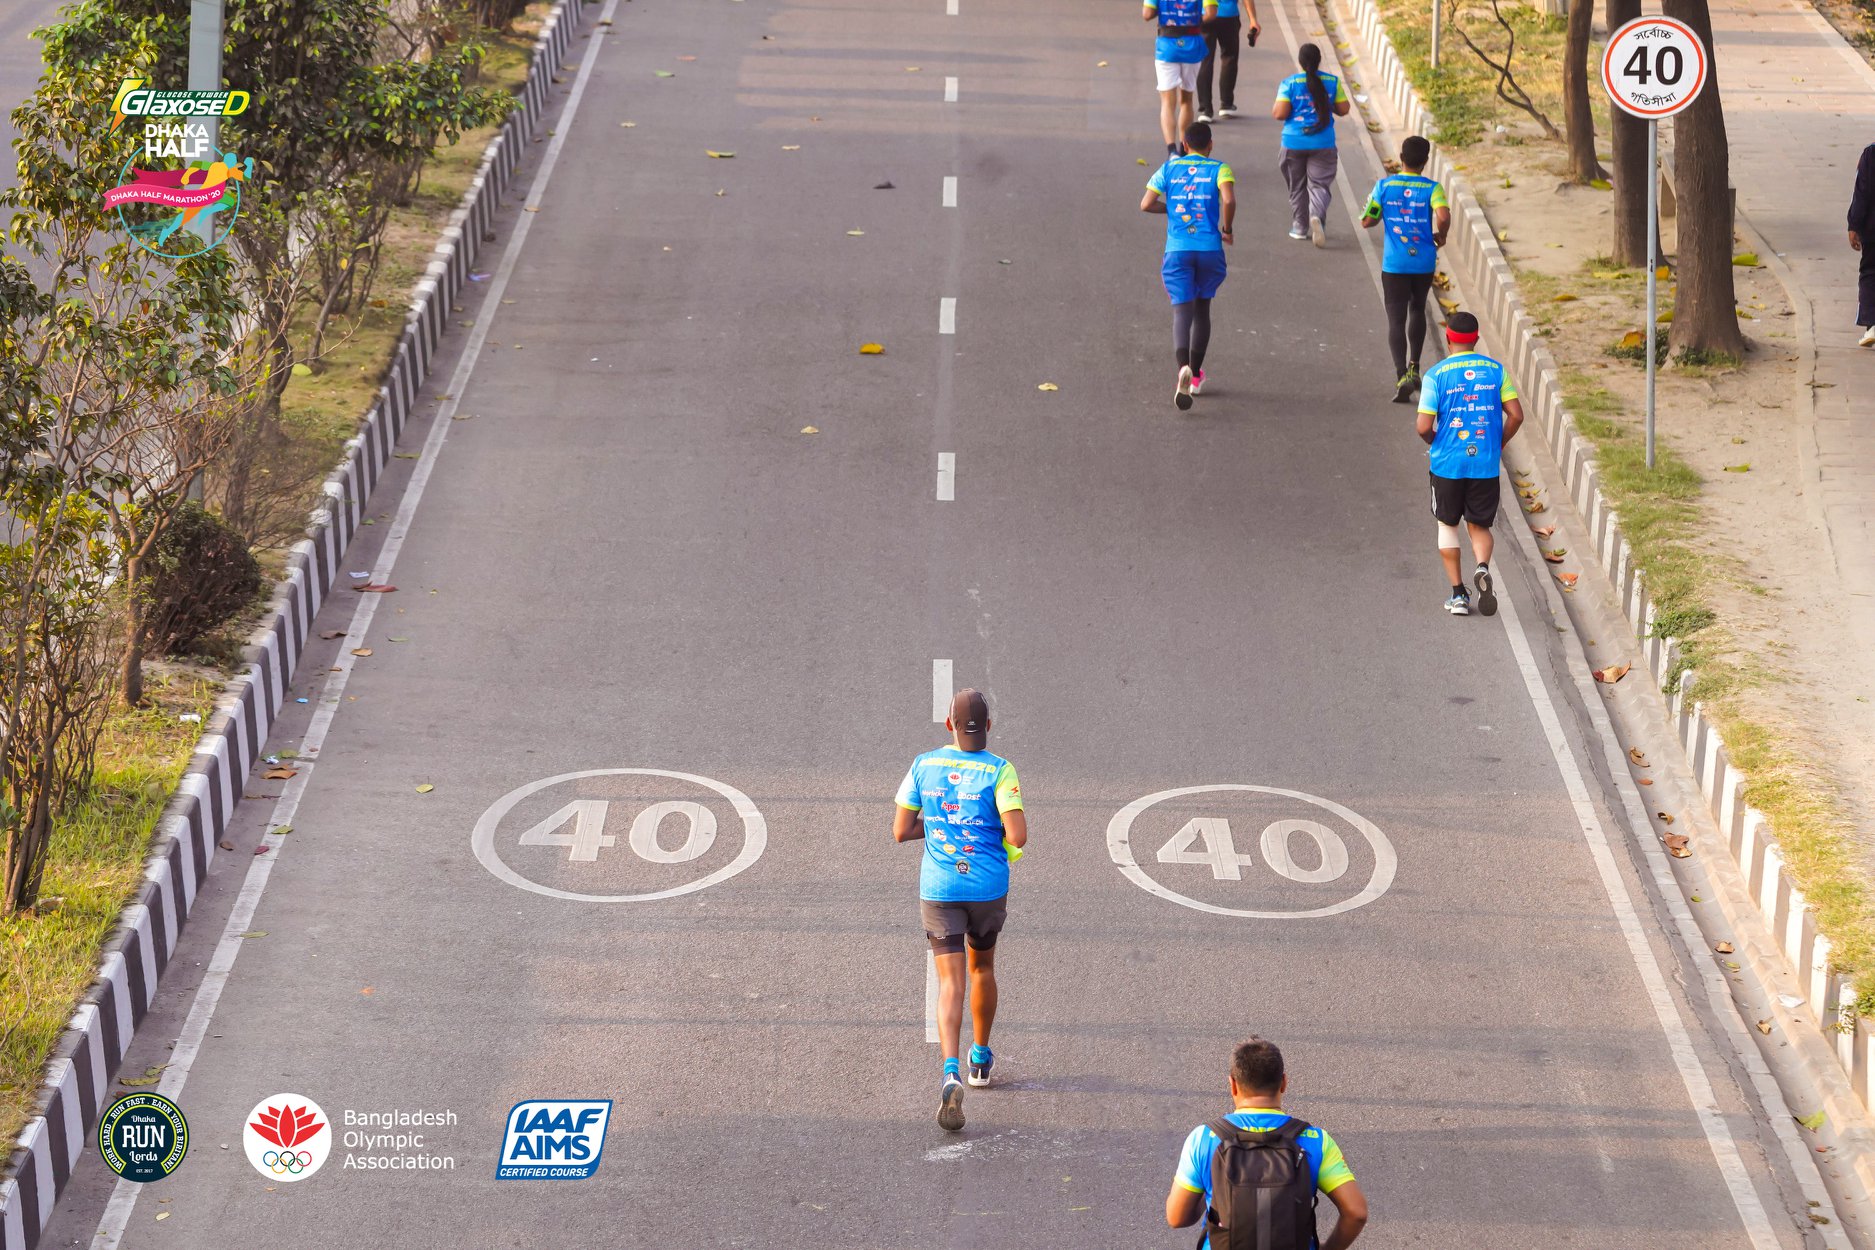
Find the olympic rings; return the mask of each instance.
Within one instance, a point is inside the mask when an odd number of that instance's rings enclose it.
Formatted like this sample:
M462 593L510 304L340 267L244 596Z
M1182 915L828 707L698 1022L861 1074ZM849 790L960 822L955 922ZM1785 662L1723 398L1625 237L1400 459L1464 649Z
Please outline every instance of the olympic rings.
M313 1160L309 1152L304 1151L294 1152L286 1151L278 1152L269 1150L262 1155L262 1164L278 1175L296 1175L311 1165Z

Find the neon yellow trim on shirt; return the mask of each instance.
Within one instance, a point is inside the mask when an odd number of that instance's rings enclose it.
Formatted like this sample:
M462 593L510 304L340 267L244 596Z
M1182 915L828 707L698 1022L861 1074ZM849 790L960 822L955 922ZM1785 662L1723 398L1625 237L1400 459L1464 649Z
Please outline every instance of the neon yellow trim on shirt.
M1023 810L1023 803L1016 773L1012 764L1005 760L998 774L995 787L995 796L998 813Z
M1436 183L1429 202L1433 208L1449 208L1449 202L1442 184Z
M1220 163L1220 171L1217 180L1217 185L1235 182L1234 173L1231 167L1227 164Z

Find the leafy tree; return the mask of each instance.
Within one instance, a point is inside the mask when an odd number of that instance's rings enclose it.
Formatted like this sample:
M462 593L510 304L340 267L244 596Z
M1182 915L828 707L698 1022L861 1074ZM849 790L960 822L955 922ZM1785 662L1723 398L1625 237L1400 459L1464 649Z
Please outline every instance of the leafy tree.
M1596 154L1589 59L1594 11L1593 0L1570 0L1567 17L1562 91L1571 180L1584 185L1605 177Z
M1648 170L1646 146L1646 122L1618 108L1611 108L1610 126L1614 201L1611 255L1616 264L1628 267L1645 266L1648 228L1646 207ZM1605 23L1610 33L1641 15L1641 0L1605 0Z
M1664 14L1689 24L1709 51L1709 77L1698 98L1674 119L1677 264L1674 316L1669 337L1671 347L1681 352L1742 356L1746 345L1738 321L1733 265L1734 221L1726 130L1720 92L1708 0L1665 0Z

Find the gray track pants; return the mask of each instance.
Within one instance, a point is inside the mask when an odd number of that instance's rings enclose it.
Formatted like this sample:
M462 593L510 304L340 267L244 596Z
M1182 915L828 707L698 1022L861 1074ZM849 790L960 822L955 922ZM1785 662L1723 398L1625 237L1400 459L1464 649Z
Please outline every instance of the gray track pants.
M1284 147L1281 152L1280 168L1287 183L1292 209L1293 226L1297 231L1306 229L1310 217L1320 218L1326 223L1332 185L1338 166L1338 154L1335 148L1295 150Z

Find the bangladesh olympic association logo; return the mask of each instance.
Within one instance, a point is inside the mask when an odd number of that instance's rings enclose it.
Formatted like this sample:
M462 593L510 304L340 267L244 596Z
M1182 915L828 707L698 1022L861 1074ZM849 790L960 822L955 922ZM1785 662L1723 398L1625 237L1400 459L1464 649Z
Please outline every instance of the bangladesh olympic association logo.
M302 1095L287 1093L264 1099L248 1115L242 1137L249 1162L264 1176L274 1180L295 1181L306 1179L319 1170L330 1153L333 1140L328 1118L317 1104Z
M143 118L143 146L126 159L118 175L118 185L105 192L104 207L115 211L124 230L141 246L157 255L178 259L208 251L226 241L240 212L242 188L253 180L253 158L244 159L213 144L204 117L240 115L250 106L248 91L161 91L149 89L142 78L124 78L115 97L112 133L119 133L128 118Z
M188 1151L189 1135L187 1121L175 1102L157 1093L136 1093L114 1102L99 1122L97 1141L99 1152L113 1172L125 1179L144 1184L166 1178L180 1166Z

